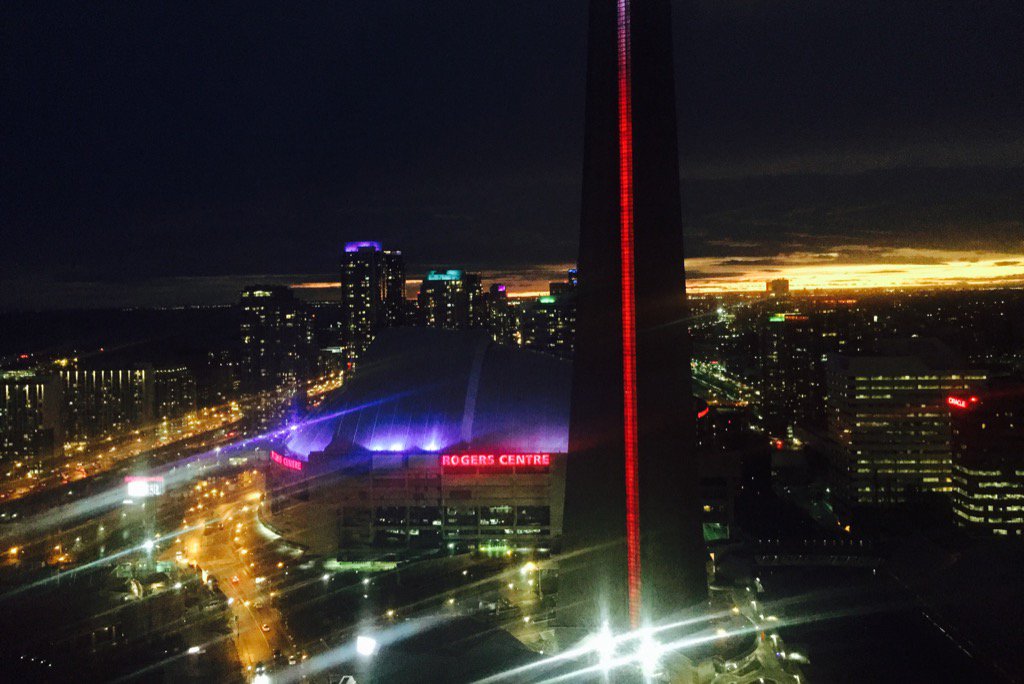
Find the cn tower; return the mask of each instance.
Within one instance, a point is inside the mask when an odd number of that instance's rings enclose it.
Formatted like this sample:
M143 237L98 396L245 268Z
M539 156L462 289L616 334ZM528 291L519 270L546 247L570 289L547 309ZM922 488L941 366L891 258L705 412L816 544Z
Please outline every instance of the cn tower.
M587 630L602 622L636 627L702 601L707 596L704 552L694 465L694 425L680 193L671 20L669 0L592 0L590 4L583 183L578 267L579 273L576 348L574 362L563 552L560 575L558 623L565 628Z

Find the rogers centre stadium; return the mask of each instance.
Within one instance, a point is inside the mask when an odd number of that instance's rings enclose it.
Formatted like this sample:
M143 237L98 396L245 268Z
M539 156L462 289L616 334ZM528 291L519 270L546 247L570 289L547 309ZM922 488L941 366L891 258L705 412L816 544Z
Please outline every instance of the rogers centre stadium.
M571 364L549 355L495 344L483 330L452 331L426 328L383 329L367 350L353 379L271 446L268 485L269 497L262 509L263 520L274 530L314 552L360 560L389 552L399 555L439 548L503 552L511 549L543 553L555 547L561 534L568 435Z

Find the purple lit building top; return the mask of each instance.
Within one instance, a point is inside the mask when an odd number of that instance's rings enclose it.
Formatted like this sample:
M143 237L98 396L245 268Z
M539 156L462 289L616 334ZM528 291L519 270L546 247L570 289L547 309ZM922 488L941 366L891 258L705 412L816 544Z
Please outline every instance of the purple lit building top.
M494 344L483 330L452 331L428 328L384 329L368 349L358 374L285 438L285 448L291 455L307 460L312 452L324 452L328 459L363 452L436 452L452 450L484 450L506 453L566 453L568 446L570 363L530 351Z
M349 242L345 244L345 253L352 253L357 252L363 249L371 249L374 251L382 251L382 246L380 242L374 241L356 241L354 242Z

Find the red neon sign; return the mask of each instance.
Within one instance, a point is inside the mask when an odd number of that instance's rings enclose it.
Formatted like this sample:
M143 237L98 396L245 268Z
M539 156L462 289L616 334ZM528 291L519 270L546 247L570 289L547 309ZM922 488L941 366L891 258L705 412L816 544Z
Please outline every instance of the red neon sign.
M440 456L440 465L446 467L465 467L494 466L508 468L519 466L550 466L550 454L544 453L536 453L532 454L444 454Z
M303 471L303 462L297 459L287 457L282 455L275 451L271 451L270 457L272 461L288 469L296 471Z
M947 399L947 404L956 408L965 409L969 408L969 404L978 402L979 400L977 396L972 396L968 399L964 399L950 395Z
M706 407L703 409L697 412L697 418L698 420L703 418L708 415L710 411L710 407Z
M631 101L631 53L630 0L617 0L618 79L619 176L622 336L623 374L623 401L626 503L627 575L630 620L634 629L639 628L641 591L640 558L637 403L634 244L633 141Z

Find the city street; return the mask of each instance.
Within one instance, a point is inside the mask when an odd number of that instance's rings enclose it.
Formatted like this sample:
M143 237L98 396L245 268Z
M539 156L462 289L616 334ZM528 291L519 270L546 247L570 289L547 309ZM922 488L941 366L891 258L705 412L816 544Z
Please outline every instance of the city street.
M261 573L281 570L277 567L265 568L266 555L255 552L268 542L257 529L256 506L260 492L251 470L234 478L218 478L197 483L190 495L191 502L186 527L197 526L195 531L182 536L167 554L182 563L193 563L207 573L207 579L217 585L227 598L232 612L233 633L240 662L249 673L260 663L271 665L276 651L282 659L295 652L294 643L284 627L281 614L272 604L275 591L270 577Z

